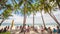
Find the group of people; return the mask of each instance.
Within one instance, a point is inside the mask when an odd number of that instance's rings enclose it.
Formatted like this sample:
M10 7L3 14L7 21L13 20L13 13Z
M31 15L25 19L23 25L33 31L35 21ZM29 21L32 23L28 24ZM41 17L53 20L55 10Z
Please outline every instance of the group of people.
M51 29L51 27L46 28L48 27L41 27L40 29L40 33L43 34L60 34L60 27L59 29L60 26L56 26L58 27ZM35 30L36 31L38 31L36 27Z
M32 28L33 30L34 31L38 33L45 34L60 34L60 29L58 25L56 28L51 29L51 27L46 28L48 27L42 27L44 26L39 27L39 30L37 27L29 26L30 25L26 26L22 27L24 26L18 26L14 29L18 29L20 32L18 33L26 32L30 32ZM0 28L0 33L3 32L9 31L10 27L8 26L5 27L1 29Z
M9 26L7 26L5 27L1 29L0 28L0 33L3 32L9 31Z
M51 27L45 28L47 27L40 27L40 33L43 34L60 34L60 29L58 25L56 28L51 29ZM30 26L28 25L27 27L25 26L26 27L20 26L20 31L21 29L20 33L23 32L30 32L31 29L32 27L33 29L34 31L39 33L39 29L38 31L37 27L34 27L34 29L33 26Z
M30 30L30 26L29 25L27 26L22 27L24 26L20 26L20 30L22 31L19 32L29 32Z

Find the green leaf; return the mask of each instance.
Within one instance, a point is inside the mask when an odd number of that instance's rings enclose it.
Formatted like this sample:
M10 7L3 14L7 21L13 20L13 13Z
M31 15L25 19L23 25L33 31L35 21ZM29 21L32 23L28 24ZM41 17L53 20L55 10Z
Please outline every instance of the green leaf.
M23 1L21 0L18 5L19 6L21 6L23 3Z

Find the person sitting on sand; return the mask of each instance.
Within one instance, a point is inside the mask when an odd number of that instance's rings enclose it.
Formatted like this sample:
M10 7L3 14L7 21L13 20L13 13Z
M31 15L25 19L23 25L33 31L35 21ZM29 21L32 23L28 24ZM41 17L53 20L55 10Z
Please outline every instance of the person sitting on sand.
M58 25L57 28L57 33L60 34L60 30Z

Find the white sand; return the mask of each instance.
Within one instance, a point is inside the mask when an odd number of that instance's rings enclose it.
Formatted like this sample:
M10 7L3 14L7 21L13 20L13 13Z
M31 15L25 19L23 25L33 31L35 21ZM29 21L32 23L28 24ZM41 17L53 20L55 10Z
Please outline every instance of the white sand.
M6 26L0 26L0 29L4 28Z

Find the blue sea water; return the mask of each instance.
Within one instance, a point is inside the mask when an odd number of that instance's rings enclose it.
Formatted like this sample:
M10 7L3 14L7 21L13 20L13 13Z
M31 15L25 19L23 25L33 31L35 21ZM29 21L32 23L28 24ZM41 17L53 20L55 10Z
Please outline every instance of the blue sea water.
M10 23L2 23L1 27L2 26L10 26L12 24ZM16 23L18 24L14 24L14 26L20 26L24 24L21 23ZM45 25L52 25L50 26L54 25L58 25L55 23L48 23ZM38 25L40 26L44 24L37 23L37 24L34 25ZM32 25L34 24L25 24L28 25Z

